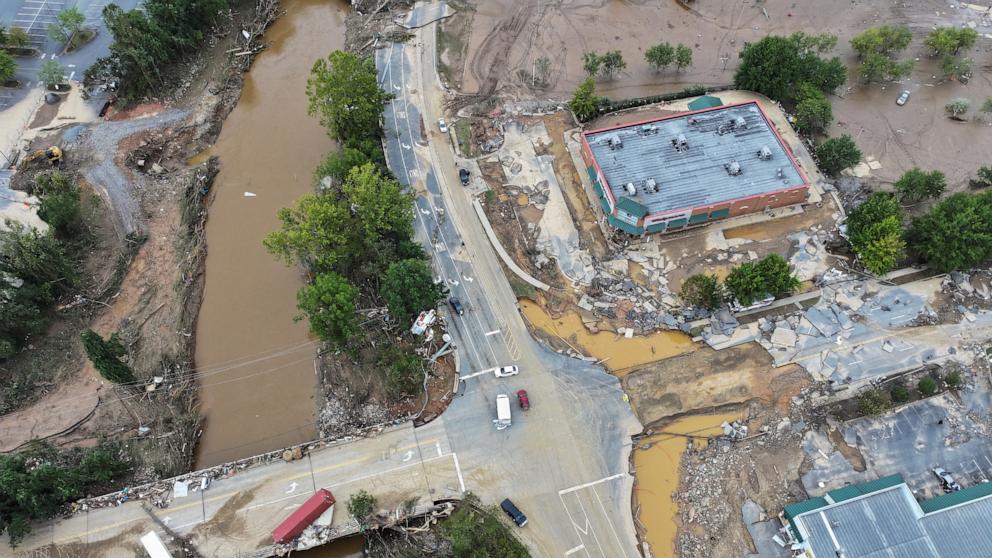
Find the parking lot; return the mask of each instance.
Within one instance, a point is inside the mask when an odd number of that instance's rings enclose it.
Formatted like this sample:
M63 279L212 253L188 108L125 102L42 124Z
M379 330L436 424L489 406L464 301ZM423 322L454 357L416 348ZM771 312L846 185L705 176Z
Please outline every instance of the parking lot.
M7 22L9 27L22 27L30 37L29 45L42 50L48 41L47 29L49 25L57 22L57 14L67 7L64 0L23 0L22 4L11 21Z

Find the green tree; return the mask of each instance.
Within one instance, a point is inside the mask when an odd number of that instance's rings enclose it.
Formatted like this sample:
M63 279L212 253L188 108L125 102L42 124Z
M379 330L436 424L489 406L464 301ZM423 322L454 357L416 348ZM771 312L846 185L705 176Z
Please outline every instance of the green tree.
M851 39L850 43L853 49L862 57L872 53L890 56L902 51L908 47L912 39L912 35L908 27L903 26L883 25L867 29Z
M937 391L938 386L935 380L927 374L921 378L917 385L917 388L920 394L924 397L928 397L934 395Z
M477 496L471 493L466 493L455 512L441 524L441 529L451 542L451 552L453 556L461 558L486 558L490 557L511 558L529 558L529 554L523 544L515 538L514 534L504 522L500 520L503 514L496 506L482 506Z
M601 67L601 75L609 79L614 79L619 72L626 68L626 64L620 51L617 50L607 52L600 57Z
M757 42L747 45L740 54L742 61L735 74L734 80L737 87L758 92L780 101L793 99L800 83L808 83L826 92L832 91L846 80L846 70L837 56L827 60L820 58L821 47L829 46L831 42L826 36L809 36L802 33L797 33L788 37L768 36Z
M960 59L950 56L945 56L942 60L941 67L944 77L951 79L955 79L965 84L971 78L972 61L969 57Z
M309 321L311 331L322 340L340 346L344 345L358 330L356 320L356 300L360 292L343 277L333 272L317 274L312 285L301 288L297 294L298 308L305 313Z
M703 274L697 274L689 277L683 282L679 294L683 301L689 306L704 308L710 310L714 310L722 304L723 300L723 290L719 280L715 275Z
M41 197L41 203L38 212L39 217L51 226L54 230L57 238L68 241L72 239L82 232L83 228L79 188L73 183L67 189L46 194Z
M899 382L899 383L894 384L890 391L890 396L893 402L898 403L904 403L908 401L910 397L910 393L907 387L903 383Z
M0 49L0 85L13 80L17 69L17 65L13 57L4 51Z
M891 408L891 404L884 394L881 390L872 389L863 392L857 397L859 411L864 416L877 416L885 413Z
M446 291L443 285L435 283L430 269L423 260L415 259L408 259L391 264L388 268L382 282L380 293L392 316L397 320L404 322L414 318L422 311L433 308L444 298Z
M53 41L65 43L69 41L72 36L80 30L85 20L84 14L77 7L72 7L58 13L56 17L57 23L48 24L48 35Z
M380 368L386 371L386 388L391 394L401 396L411 396L421 393L423 389L424 369L421 358L417 355L404 352L396 346L385 349L380 357L379 362Z
M341 183L353 168L360 167L371 161L365 153L358 149L344 147L344 148L328 153L318 166L314 173L314 182L319 185L325 177L330 177L333 183Z
M801 84L800 89L800 98L795 110L796 126L802 131L808 133L817 133L826 130L832 122L833 118L831 104L820 90L808 84Z
M117 478L131 468L131 460L117 444L103 443L95 447L84 449L58 450L43 444L33 445L26 453L0 454L0 534L6 532L12 545L18 544L31 530L32 523L48 520L60 515L66 505L87 495L91 490Z
M763 276L756 263L752 262L745 262L731 271L723 283L731 295L743 306L747 306L762 298L768 294Z
M49 59L42 64L39 70L38 77L48 88L52 88L57 85L61 84L65 82L65 68L62 64L55 60Z
M902 226L903 214L902 210L892 193L875 192L861 205L849 212L847 222L847 232L853 248L866 268L873 273L881 275L890 271L905 255L905 242L902 238Z
M330 136L339 140L375 136L380 128L379 124L385 105L392 98L379 86L373 61L368 58L364 59L353 53L336 50L325 59L318 59L313 66L307 84L307 95L309 99L309 113L320 117L321 124L327 128Z
M924 42L927 47L931 49L934 56L952 56L957 54L962 50L972 49L978 37L976 30L966 27L961 28L947 27L941 27L930 32Z
M693 52L691 48L679 43L675 48L674 61L677 71L681 71L692 64L693 56Z
M656 71L661 71L671 64L675 61L675 49L667 41L653 46L648 49L645 54L645 58L649 65Z
M757 263L756 268L762 279L764 291L778 298L789 295L799 287L801 283L794 274L787 260L779 254L772 253L766 256Z
M50 301L47 293L35 284L14 282L10 276L0 275L0 360L8 358L24 346L30 337L44 332L49 321L44 308Z
M828 175L835 176L842 170L857 164L861 158L861 153L854 141L849 135L845 134L838 138L829 138L816 147L816 155L822 170Z
M117 384L132 384L136 381L133 371L122 359L128 352L119 339L118 333L114 333L106 340L91 329L87 329L81 335L83 346L87 356L99 373L107 380Z
M957 389L962 383L962 377L961 373L957 370L952 370L944 376L943 380L949 388L953 389Z
M992 97L986 97L980 109L981 112L986 113L992 113Z
M882 54L874 53L870 53L863 58L860 70L860 75L866 83L879 82L894 81L906 76L911 72L914 65L912 60L900 62L895 61Z
M923 171L916 166L903 174L894 184L895 189L900 192L905 200L916 202L928 198L936 199L946 190L946 180L942 172L936 170L928 172Z
M38 288L44 301L50 301L57 295L67 292L75 285L76 277L72 262L66 254L64 247L52 234L42 232L17 222L7 221L8 230L0 233L0 275L8 275Z
M819 54L825 53L834 49L838 42L837 36L829 33L825 33L810 35L800 31L794 33L790 38L797 47L800 52L815 52Z
M945 111L951 119L963 120L962 116L970 109L970 100L966 98L957 98L945 104Z
M992 167L987 166L983 166L978 169L977 174L977 178L973 181L977 187L987 187L992 186Z
M980 194L957 193L950 196L940 202L925 215L914 219L907 233L907 242L911 250L932 268L940 272L946 272L974 267L992 257L992 196L987 191Z
M369 517L376 511L377 503L377 498L363 489L350 496L347 505L348 513L363 527L367 526Z
M583 68L588 78L589 77L594 77L599 74L602 64L602 59L596 52L585 52L583 55Z
M6 44L13 47L22 48L27 46L30 41L30 37L24 28L16 26L12 26L7 30L6 37Z
M570 103L569 107L580 121L587 121L597 114L599 103L599 99L595 93L595 84L593 78L587 78L576 90Z

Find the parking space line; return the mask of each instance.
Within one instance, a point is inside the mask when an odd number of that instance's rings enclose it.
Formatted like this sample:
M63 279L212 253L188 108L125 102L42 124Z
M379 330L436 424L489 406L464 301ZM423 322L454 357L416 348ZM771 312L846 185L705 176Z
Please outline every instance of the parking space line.
M581 509L586 518L587 530L591 531L594 539L600 551L601 555L605 557L609 556L605 552L596 532L596 531L592 526L590 520L589 515L583 504L581 499L577 493L576 496L576 501L578 502Z
M598 492L593 485L592 490L598 502L615 540L624 557L626 558L627 554L613 524L611 517L598 494Z
M584 549L585 548L584 544L580 544L565 552L563 556L569 556L572 554Z

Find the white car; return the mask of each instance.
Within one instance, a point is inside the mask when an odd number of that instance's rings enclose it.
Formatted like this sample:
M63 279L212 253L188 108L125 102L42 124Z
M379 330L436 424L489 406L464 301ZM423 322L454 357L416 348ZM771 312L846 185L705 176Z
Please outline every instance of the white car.
M494 373L497 378L510 377L508 376L518 375L519 371L518 367L513 365L509 366L506 366L495 369Z
M443 118L438 120L439 130L443 133L448 133L448 127L444 119Z
M909 100L911 94L909 90L904 90L897 99L895 103L899 106L904 106Z

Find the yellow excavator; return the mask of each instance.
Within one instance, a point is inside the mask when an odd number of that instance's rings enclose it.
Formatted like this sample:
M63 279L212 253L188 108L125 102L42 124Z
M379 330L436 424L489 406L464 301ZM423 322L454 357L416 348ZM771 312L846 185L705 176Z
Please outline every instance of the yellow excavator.
M19 168L21 170L28 168L33 162L43 157L53 166L57 166L61 162L63 155L62 149L57 146L52 146L45 149L41 149L37 150L28 156L20 163Z

